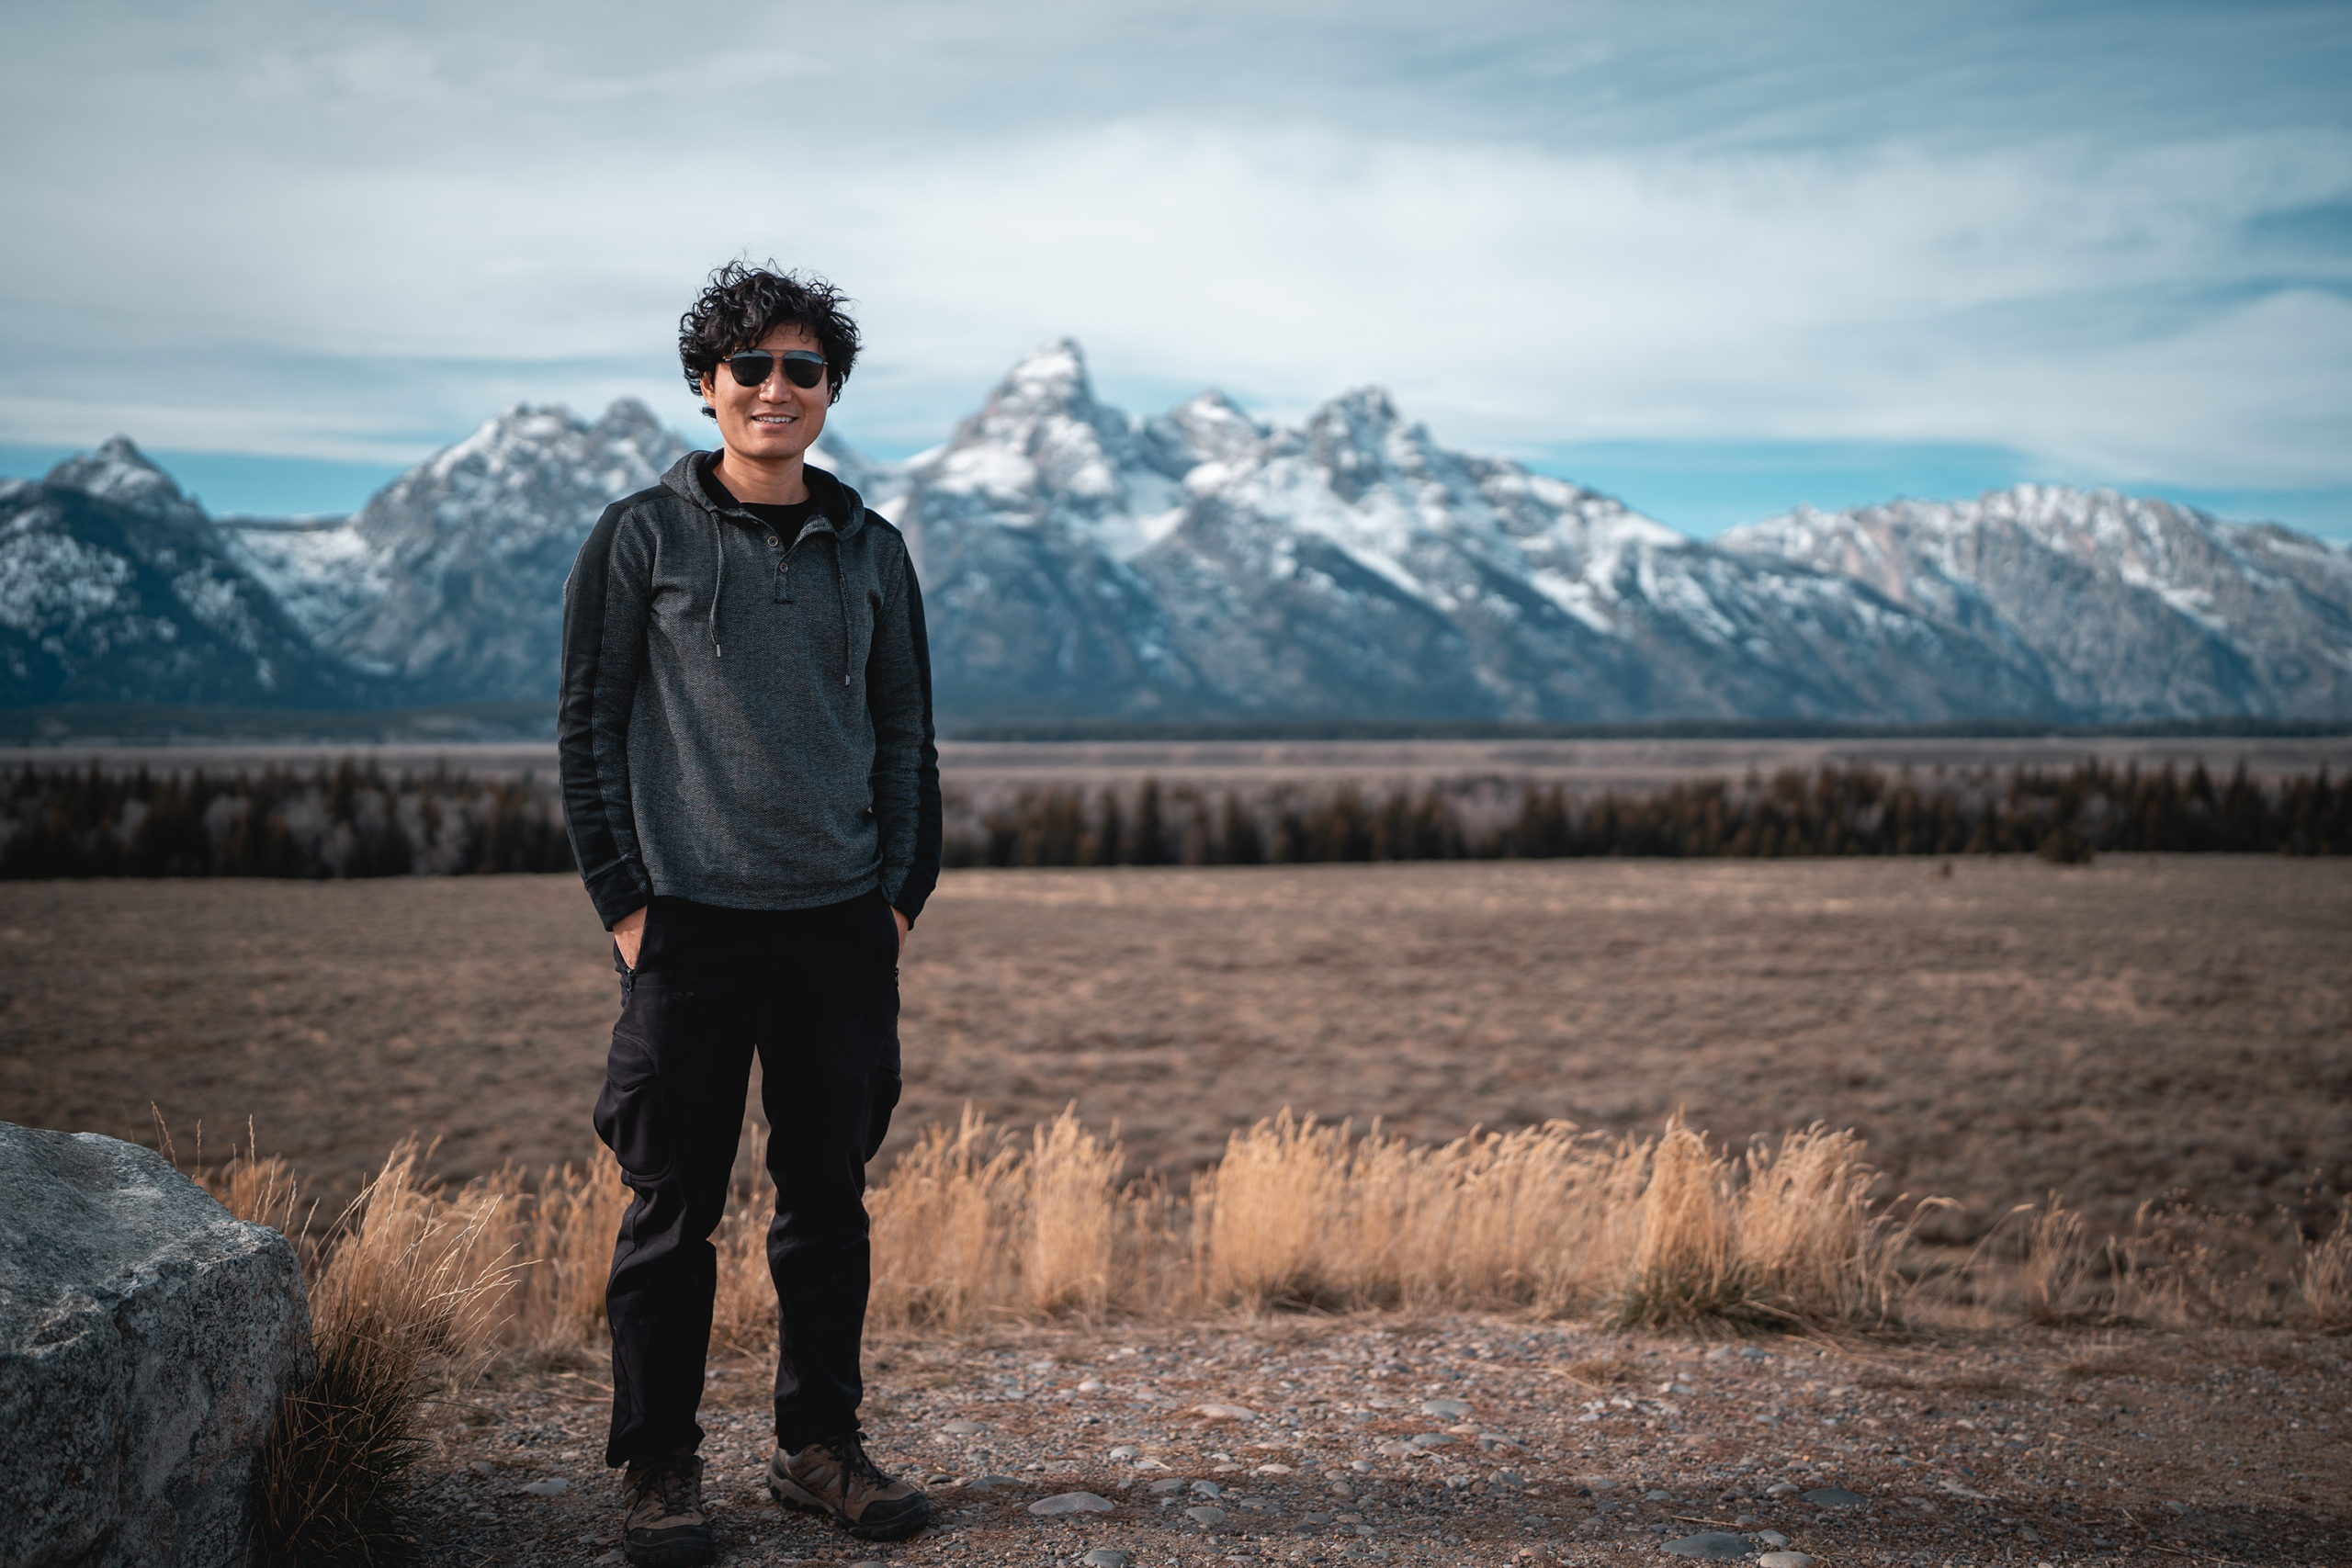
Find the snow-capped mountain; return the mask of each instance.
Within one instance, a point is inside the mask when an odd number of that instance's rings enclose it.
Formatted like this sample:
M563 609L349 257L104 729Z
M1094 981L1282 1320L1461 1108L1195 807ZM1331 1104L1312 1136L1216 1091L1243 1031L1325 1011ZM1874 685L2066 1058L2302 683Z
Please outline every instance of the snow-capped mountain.
M2075 721L2243 716L2352 717L2352 554L2275 525L2236 526L2158 501L2030 487L1953 504L1903 502L1833 514L1802 512L1698 543L1577 484L1442 447L1376 388L1346 392L1291 427L1261 421L1213 389L1153 417L1134 418L1096 396L1078 346L1064 340L1023 359L944 444L903 464L875 463L830 440L812 454L907 533L923 580L942 724L1025 718L1476 718L1610 722L1685 717L1926 723L1978 716ZM551 700L557 687L561 582L594 520L610 501L653 483L685 446L642 405L625 399L592 423L558 407L515 407L401 477L348 520L212 520L124 439L59 467L44 482L0 481L0 643L9 705L89 698L318 705Z
M685 446L639 401L621 399L592 423L558 406L512 408L398 479L339 527L291 531L251 526L231 529L254 573L271 584L327 651L362 670L400 682L420 701L552 698L558 680L561 582L589 529L609 502L654 483Z
M552 700L560 674L561 585L583 540L609 502L655 483L688 446L635 399L621 399L592 423L561 407L516 405L400 477L350 518L323 528L233 518L224 527L254 574L268 582L327 651L360 669L401 682L413 702ZM854 483L888 475L853 453L820 444L816 458Z
M1899 502L1832 513L1806 510L1725 533L1724 547L1758 559L1794 559L1855 579L1954 636L2013 653L2048 694L2043 710L2057 716L2126 720L2242 715L2288 718L2340 718L2352 714L2352 554L2276 525L2232 525L2189 507L2099 491L2025 485L1958 502Z
M359 705L384 700L384 690L317 656L306 632L246 570L204 511L126 437L117 436L95 451L60 463L43 480L0 479L0 670L6 670L6 705L73 702L166 702L238 705Z
M1030 357L1006 377L947 444L915 458L875 506L907 533L922 585L942 711L1010 716L1087 714L1134 716L1193 716L1217 709L1217 697L1180 653L1152 586L1127 561L1182 514L1188 453L1165 450L1125 415L1094 400L1073 346L1062 344Z
M1267 427L1212 390L1159 417L1135 421L1096 399L1074 343L1046 344L1014 368L946 444L910 463L899 512L924 576L942 704L1001 713L1312 716L1597 720L1700 716L1931 718L2020 707L2035 696L2017 667L1838 574L1699 545L1606 497L1508 462L1449 453L1374 388L1340 396L1293 429Z

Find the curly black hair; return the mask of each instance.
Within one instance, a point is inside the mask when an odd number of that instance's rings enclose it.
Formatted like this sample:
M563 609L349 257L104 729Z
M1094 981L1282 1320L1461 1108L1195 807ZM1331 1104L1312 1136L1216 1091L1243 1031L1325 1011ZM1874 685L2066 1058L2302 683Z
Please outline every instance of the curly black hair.
M715 270L691 309L680 319L679 349L685 381L699 397L704 378L715 377L721 363L732 354L753 348L776 326L802 326L818 341L827 363L831 401L837 402L860 349L860 332L846 310L847 297L820 277L781 272L772 258L762 269L733 261Z

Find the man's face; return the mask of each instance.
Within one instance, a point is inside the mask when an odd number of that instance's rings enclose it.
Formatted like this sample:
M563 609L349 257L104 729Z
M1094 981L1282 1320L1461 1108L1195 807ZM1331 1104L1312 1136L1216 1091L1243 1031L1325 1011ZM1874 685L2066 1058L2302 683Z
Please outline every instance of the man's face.
M727 453L752 461L802 457L821 433L831 395L830 372L806 389L793 385L785 373L781 355L792 349L821 355L820 343L804 326L776 326L754 346L778 356L766 380L755 387L740 384L731 367L723 363L701 380L701 391L714 410Z

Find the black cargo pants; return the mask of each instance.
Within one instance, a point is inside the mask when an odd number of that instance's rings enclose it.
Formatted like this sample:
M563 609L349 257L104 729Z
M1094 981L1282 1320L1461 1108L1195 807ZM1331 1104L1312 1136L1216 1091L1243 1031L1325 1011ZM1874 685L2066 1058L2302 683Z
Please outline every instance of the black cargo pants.
M770 1135L766 1164L778 1192L766 1250L779 1304L779 1353L775 1392L776 1438L789 1448L856 1428L862 1389L860 1353L870 1270L863 1168L881 1144L899 1092L896 920L879 891L840 904L797 911L740 911L659 897L650 904L635 970L623 969L623 1004L594 1120L635 1195L620 1224L607 1293L615 1404L605 1461L615 1467L695 1444L716 1283L716 1253L708 1239L720 1219L741 1127L752 1053L759 1053Z

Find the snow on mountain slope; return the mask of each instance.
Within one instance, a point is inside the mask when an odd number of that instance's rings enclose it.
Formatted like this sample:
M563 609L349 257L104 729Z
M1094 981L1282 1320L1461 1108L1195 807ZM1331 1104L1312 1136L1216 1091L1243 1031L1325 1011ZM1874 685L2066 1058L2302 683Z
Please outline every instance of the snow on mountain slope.
M286 558L311 581L336 585L313 598L321 645L362 668L401 679L426 700L454 700L491 694L512 700L554 696L560 630L560 585L582 540L607 503L651 484L685 447L641 403L622 399L592 423L560 407L515 406L394 480L351 519L342 536L295 536L300 554Z
M1609 498L1510 463L1448 452L1374 388L1343 394L1294 429L1271 429L1212 391L1152 419L1132 420L1095 398L1076 344L1047 344L1013 368L950 441L910 464L904 513L931 604L942 701L971 711L1590 719L1866 713L1927 718L2038 699L2015 671L1843 578L1800 566L1766 564L1696 544Z
M2231 525L2188 507L2109 491L2025 485L1956 502L1898 502L1832 513L1805 510L1727 532L1720 543L1739 554L1797 560L1857 580L1952 632L1988 646L2016 649L2039 669L2060 715L2120 721L2242 714L2278 717L2341 717L2352 713L2352 554L2274 525Z
M1098 399L1075 343L1047 343L1015 367L947 442L903 464L873 463L831 442L814 454L906 532L922 577L944 725L1033 718L1455 718L1616 722L1691 717L1925 723L1977 716L2082 721L2244 716L2352 716L2352 555L2281 527L2227 525L2189 509L2114 494L2027 487L1951 504L1902 502L1832 514L1801 511L1700 544L1577 484L1443 447L1374 387L1345 392L1292 427L1260 421L1216 390L1137 420ZM60 466L47 481L0 483L0 649L13 704L88 698L231 702L546 701L557 687L561 584L581 543L609 502L652 484L685 446L641 405L624 400L592 423L559 408L514 408L401 476L351 519L322 524L210 518L124 440Z
M175 524L201 536L210 525L202 506L183 492L175 480L141 453L129 436L118 434L93 451L70 457L51 468L43 483L71 489L165 523Z
M368 699L367 684L314 654L309 638L265 585L245 570L204 511L130 441L119 435L94 451L60 463L43 481L0 480L0 660L6 705L65 702L182 702L242 705L340 705Z
M1182 514L1180 476L1193 465L1171 432L1148 433L1093 397L1076 344L1048 344L1013 368L946 443L909 461L891 517L907 534L923 587L940 710L952 718L981 714L995 717L1082 714L1131 716L1197 716L1216 710L1214 700L1176 649L1150 587L1127 563Z
M688 447L640 402L624 398L592 423L560 406L515 406L399 477L350 519L323 528L237 519L229 528L241 556L328 650L363 669L401 682L419 701L536 700L555 695L560 657L561 586L581 545L608 503L651 486ZM891 472L835 444L821 444L813 457L854 484L888 483Z

